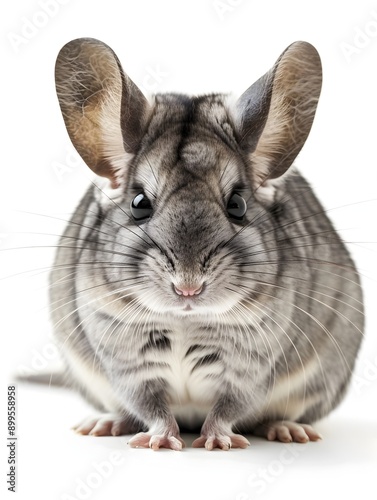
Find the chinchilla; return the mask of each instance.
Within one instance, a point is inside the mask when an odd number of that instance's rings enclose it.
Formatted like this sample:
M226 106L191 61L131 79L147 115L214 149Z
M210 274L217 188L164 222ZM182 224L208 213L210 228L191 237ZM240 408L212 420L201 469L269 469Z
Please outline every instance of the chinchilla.
M117 56L107 45L95 39L83 38L71 41L61 49L56 62L56 89L65 124L72 142L89 168L99 176L84 195L61 238L51 276L51 315L69 379L102 413L75 426L80 434L104 435L137 434L128 441L134 447L181 449L184 445L179 428L202 430L192 446L214 448L246 447L249 443L242 433L261 435L271 440L304 442L321 438L311 424L329 413L344 397L363 335L363 303L358 274L348 252L309 185L292 165L311 129L321 89L321 61L315 48L307 42L292 43L281 55L273 67L236 99L220 93L192 97L174 93L158 94L148 101L122 69Z

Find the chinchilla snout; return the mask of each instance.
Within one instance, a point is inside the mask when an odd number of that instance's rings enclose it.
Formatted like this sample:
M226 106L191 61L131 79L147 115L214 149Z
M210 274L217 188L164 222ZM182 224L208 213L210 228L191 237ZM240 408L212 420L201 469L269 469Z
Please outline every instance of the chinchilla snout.
M173 191L164 202L164 206L154 214L148 225L148 232L155 245L153 252L154 257L160 265L156 266L155 261L151 261L152 266L148 271L151 277L156 274L159 281L151 280L165 296L165 300L175 303L178 307L182 301L191 301L203 307L209 299L213 303L220 291L219 286L224 288L224 273L230 273L233 266L231 254L226 256L229 252L224 250L224 243L234 235L234 230L227 219L225 208L218 202L206 183L192 182L181 188Z

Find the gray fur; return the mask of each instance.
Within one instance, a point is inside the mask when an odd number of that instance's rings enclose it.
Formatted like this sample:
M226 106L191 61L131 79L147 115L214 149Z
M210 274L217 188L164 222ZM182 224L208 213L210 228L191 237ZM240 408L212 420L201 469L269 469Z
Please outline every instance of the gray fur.
M348 386L363 333L363 306L358 274L348 252L305 179L294 169L285 174L309 133L319 93L320 62L312 62L314 48L300 41L283 54L274 68L247 96L243 96L233 108L221 94L192 97L176 94L156 95L148 113L148 123L130 127L143 132L138 149L118 173L116 184L122 190L112 197L91 186L76 210L61 240L51 276L51 308L55 331L71 375L82 392L100 409L121 413L139 421L152 432L156 428L163 433L176 429L175 418L184 427L195 428L205 421L202 433L241 428L248 433L259 423L285 419L309 424L328 414L341 401ZM272 141L281 143L267 162L265 153L271 141L273 115L278 105L276 75L283 79L293 64L283 58L297 50L309 54L312 77L306 76L296 118L290 111ZM130 212L131 200L142 190L150 199L154 214L143 223L135 223ZM248 206L244 221L230 219L225 208L233 190L241 193ZM108 384L110 406L96 390L95 382L78 377L79 363ZM202 293L190 299L177 295L173 286L205 284ZM305 98L312 106L302 119ZM296 141L287 158L287 140ZM114 175L110 168L105 174L114 186ZM246 113L258 113L263 114L256 121ZM57 74L65 67L58 61ZM67 100L60 90L59 101ZM58 85L65 87L62 74ZM75 45L92 42L76 40Z

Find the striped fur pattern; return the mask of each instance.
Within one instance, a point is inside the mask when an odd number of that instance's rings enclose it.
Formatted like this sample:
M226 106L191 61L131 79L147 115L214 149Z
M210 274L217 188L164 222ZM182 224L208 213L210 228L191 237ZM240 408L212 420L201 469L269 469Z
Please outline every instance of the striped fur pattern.
M216 447L245 446L245 441L234 432L250 432L270 422L292 421L307 425L325 416L342 400L350 379L363 333L363 306L358 274L349 254L307 182L291 165L305 141L312 123L320 89L320 62L314 47L299 41L284 52L272 70L244 93L234 106L226 95L217 94L194 97L177 94L155 95L151 104L140 98L135 85L122 71L112 50L93 39L78 39L63 48L57 63L58 96L69 133L78 151L96 151L95 159L83 154L88 166L106 179L89 188L62 236L51 276L51 314L71 382L98 408L121 418L124 432L145 430L130 442L136 446L182 448L178 425L192 430L203 426L197 446ZM112 101L115 107L106 115L110 100L77 97L72 90L72 75L85 88L90 90L96 63L110 62L117 76ZM140 192L149 200L150 216L136 221L129 207ZM228 212L229 201L235 192L247 202L244 217L235 220ZM96 133L81 132L72 116L85 115L88 105ZM121 135L126 146L111 162L112 136L119 150ZM120 117L117 135L108 134L117 124L106 125L117 113ZM108 147L94 149L99 133ZM103 94L111 96L111 85ZM88 53L93 54L89 70Z

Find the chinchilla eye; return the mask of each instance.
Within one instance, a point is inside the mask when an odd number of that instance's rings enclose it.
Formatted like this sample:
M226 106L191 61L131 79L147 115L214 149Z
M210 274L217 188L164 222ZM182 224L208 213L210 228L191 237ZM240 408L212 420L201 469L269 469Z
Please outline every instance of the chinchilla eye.
M242 220L245 215L247 210L247 206L246 202L243 197L238 194L239 193L234 192L231 196L228 202L227 207L227 211L230 217L238 220Z
M130 207L131 213L133 217L136 221L140 221L147 218L151 215L152 211L152 207L150 202L148 198L144 193L139 193L132 201Z

